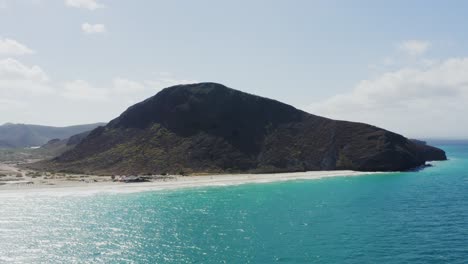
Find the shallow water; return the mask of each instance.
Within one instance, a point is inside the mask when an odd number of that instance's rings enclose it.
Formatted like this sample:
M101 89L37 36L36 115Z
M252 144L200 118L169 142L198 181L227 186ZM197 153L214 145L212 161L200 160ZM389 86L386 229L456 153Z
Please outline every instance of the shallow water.
M124 194L96 194L85 196L24 196L0 197L0 262L26 263L288 263L466 263L468 256L468 145L460 143L441 146L449 153L450 161L436 163L434 167L417 172L398 173L260 184Z

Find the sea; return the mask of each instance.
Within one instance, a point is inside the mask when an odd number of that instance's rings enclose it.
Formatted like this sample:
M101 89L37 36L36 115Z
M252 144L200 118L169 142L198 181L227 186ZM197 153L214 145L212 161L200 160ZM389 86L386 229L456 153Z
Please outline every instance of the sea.
M468 263L468 142L440 142L435 143L447 152L449 160L444 162L434 162L432 167L417 171L345 177L219 187L212 187L133 193L113 193L73 195L24 195L0 196L0 263L357 263Z

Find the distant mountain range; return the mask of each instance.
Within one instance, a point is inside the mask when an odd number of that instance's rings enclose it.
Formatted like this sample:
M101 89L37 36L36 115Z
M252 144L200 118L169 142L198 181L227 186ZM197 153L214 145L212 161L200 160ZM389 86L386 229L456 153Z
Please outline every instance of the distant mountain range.
M62 127L56 127L25 124L16 124L8 123L0 126L0 148L19 148L40 146L53 139L65 139L77 134L92 130L99 126L105 125L105 123L100 123Z
M392 132L366 124L334 120L306 113L291 106L277 101L245 93L214 83L202 83L189 85L180 85L164 89L156 95L131 107L121 115L103 127L96 128L72 149L55 159L31 165L38 169L100 174L219 173L231 172L235 173L252 172L257 173L347 169L365 171L394 171L405 170L423 165L430 160L445 160L446 156L444 151L428 145L423 142L413 141Z

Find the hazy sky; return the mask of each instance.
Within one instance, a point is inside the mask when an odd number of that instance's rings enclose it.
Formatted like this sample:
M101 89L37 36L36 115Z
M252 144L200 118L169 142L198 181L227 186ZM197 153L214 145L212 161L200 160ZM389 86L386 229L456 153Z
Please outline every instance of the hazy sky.
M468 132L468 4L458 1L308 1L240 0L230 1L210 0L165 1L151 0L0 0L0 122L28 123L52 125L67 125L111 120L131 105L157 93L162 88L176 84L203 81L219 82L233 88L282 101L312 113L334 118L371 123L412 137L446 137L467 138Z

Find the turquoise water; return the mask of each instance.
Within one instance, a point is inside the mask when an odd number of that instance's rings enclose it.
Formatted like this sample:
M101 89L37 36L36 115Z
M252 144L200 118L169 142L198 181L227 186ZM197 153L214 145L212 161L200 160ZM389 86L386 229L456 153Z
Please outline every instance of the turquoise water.
M316 180L170 191L127 194L103 194L83 196L24 196L0 198L0 262L23 263L394 263L468 263L468 144L443 145L451 160L418 172L413 172Z

